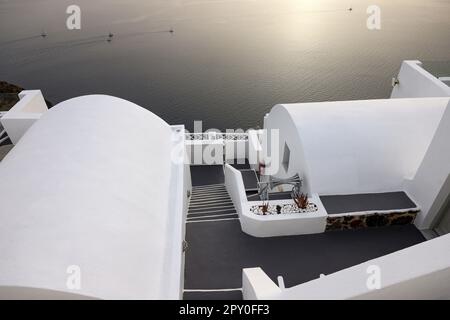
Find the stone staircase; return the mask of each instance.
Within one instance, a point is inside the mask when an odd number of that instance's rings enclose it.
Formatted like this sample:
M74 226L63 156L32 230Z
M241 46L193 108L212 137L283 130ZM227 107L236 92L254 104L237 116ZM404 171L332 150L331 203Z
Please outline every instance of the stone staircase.
M238 219L238 215L231 199L226 189L224 184L215 184L211 185L193 186L187 219L187 223L207 222L233 220Z

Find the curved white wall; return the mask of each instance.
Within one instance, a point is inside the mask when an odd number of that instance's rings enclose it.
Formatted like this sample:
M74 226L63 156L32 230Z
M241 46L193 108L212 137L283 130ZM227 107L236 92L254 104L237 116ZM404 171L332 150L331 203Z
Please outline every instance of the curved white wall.
M285 178L291 177L298 173L303 180L303 192L310 194L312 193L310 182L309 165L306 161L303 144L302 137L299 133L295 123L292 119L290 114L283 105L276 105L265 119L265 129L268 129L267 138L268 139L267 148L271 151L278 152L278 156L270 155L270 152L263 152L269 155L272 161L266 161L267 164L272 163L272 172L277 170L276 177ZM290 149L290 158L291 160L287 172L281 164L281 162L283 157L285 142ZM272 135L270 130L278 130L278 135ZM272 141L278 137L279 141ZM279 163L274 164L275 160Z
M181 276L169 272L174 250L181 256L181 243L174 244L169 240L174 237L168 225L169 217L169 204L172 166L171 159L172 143L170 126L152 113L132 103L114 97L95 95L72 99L55 106L30 128L17 145L0 164L0 192L2 199L0 206L0 291L4 294L8 287L18 287L46 289L106 299L158 299L179 297L179 288L168 291L166 287L168 280ZM66 285L68 278L67 267L75 264L81 268L81 290L71 290Z
M298 172L304 177L309 193L334 194L376 192L402 189L405 179L413 178L424 157L448 102L448 98L425 98L423 99L395 99L309 103L275 106L266 121L268 129L280 129L280 151L282 159L282 149L286 141L292 152L288 176Z

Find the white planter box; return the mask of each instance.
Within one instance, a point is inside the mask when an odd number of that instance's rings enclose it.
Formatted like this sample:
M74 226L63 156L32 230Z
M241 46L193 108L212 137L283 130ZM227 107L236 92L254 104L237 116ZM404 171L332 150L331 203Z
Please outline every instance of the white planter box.
M327 218L327 214L322 204L318 195L313 195L309 201L317 206L317 211L302 213L290 213L282 214L260 215L251 212L250 208L255 205L259 205L263 202L257 201L247 202L240 217L242 229L247 234L257 237L266 237L295 235L321 233L325 231ZM291 200L275 200L268 203L271 205L281 205L294 202Z

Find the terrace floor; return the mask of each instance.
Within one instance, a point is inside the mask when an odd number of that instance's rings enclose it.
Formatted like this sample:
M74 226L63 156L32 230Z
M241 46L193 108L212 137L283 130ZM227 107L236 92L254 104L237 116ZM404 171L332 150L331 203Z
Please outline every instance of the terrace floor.
M375 193L361 194L337 195L320 196L320 199L328 214L335 214L366 211L401 210L415 208L418 206L409 198L405 192L400 191L398 192Z
M190 167L191 173L192 186L197 186L217 184L224 184L224 179L223 166L219 165L210 165L206 166L198 165L194 165Z
M329 274L366 261L388 254L425 241L420 231L413 225L395 226L339 231L332 231L319 234L265 238L256 238L243 233L238 219L234 215L229 219L215 219L207 218L188 222L186 226L186 240L189 245L186 255L185 266L185 299L242 299L242 268L261 267L275 283L277 276L283 276L286 287L294 286L318 278L320 274ZM202 177L206 177L204 185L223 185L223 174L220 167L191 167L191 174L196 186L202 186Z

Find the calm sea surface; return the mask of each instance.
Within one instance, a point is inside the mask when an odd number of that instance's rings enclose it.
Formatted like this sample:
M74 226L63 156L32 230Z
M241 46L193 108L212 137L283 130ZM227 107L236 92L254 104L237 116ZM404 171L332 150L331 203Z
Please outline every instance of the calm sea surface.
M75 96L96 93L109 94L130 100L154 112L171 124L184 124L191 130L194 120L204 120L204 128L245 128L261 126L263 116L273 105L280 103L380 98L389 98L391 77L397 74L401 61L405 59L417 59L425 61L450 61L450 0L367 0L354 1L332 0L146 0L75 0L81 8L81 30L69 31L66 27L66 8L74 2L62 0L0 0L0 80L5 80L30 89L41 89L48 100L56 103ZM381 31L371 31L366 28L367 6L377 4L381 9ZM114 34L112 43L105 41L109 32ZM44 31L48 36L44 38L38 36ZM173 27L174 33L166 32Z

